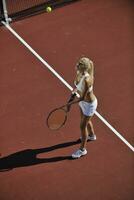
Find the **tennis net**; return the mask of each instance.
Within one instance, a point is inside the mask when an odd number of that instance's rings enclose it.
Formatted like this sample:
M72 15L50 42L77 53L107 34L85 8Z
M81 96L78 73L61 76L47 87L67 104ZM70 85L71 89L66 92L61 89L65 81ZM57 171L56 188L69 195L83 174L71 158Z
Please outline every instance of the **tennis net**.
M3 19L4 21L5 15L4 16L3 2L6 6L6 8L9 19L10 17L14 22L14 20L18 20L23 18L26 17L41 13L42 12L44 12L46 7L49 6L51 6L53 9L61 6L66 5L73 2L77 1L79 0L4 0L0 0L0 19Z

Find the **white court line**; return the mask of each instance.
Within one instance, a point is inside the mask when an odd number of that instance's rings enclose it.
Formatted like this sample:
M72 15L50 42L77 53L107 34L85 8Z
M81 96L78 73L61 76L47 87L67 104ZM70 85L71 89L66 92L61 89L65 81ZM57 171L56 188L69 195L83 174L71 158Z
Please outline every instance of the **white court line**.
M23 38L19 36L19 34L12 29L10 25L5 23L6 22L2 22L11 33L26 47L30 50L31 53L39 60L54 74L66 87L72 91L74 89L57 73L40 55L27 43L27 42L23 40ZM108 121L107 121L96 111L95 113L98 118L108 127L109 127L109 129L117 135L134 153L134 148L125 138L108 123Z

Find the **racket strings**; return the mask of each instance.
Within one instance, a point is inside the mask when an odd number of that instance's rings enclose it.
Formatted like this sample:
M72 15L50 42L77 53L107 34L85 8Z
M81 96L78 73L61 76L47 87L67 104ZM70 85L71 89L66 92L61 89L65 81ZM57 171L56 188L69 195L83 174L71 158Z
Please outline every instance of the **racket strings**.
M65 124L66 118L67 118L66 111L63 109L57 109L53 111L52 111L48 117L47 122L48 127L53 130L57 130L58 129Z

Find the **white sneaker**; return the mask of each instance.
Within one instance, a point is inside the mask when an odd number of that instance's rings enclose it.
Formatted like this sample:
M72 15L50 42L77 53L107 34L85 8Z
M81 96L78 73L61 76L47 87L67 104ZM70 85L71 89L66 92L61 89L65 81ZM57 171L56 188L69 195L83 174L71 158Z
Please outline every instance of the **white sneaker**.
M93 141L95 141L97 139L95 134L91 136L88 136L88 140Z
M83 151L79 149L80 150L78 150L72 154L72 158L81 158L79 157L83 156L87 154L87 150L85 148Z
M87 141L95 141L97 139L95 134L91 136L88 136ZM82 140L82 137L80 137L80 140Z

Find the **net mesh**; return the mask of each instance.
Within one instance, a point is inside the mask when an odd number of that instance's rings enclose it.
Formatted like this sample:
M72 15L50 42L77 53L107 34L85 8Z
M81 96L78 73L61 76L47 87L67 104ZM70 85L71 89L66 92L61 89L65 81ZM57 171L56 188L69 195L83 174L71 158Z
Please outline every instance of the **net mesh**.
M51 6L53 8L60 7L58 6L66 5L73 2L77 1L79 0L6 0L7 12L8 10L8 16L13 20L22 18L33 15L38 14L45 11L45 9L47 6ZM2 0L0 0L0 18L3 18L4 14L3 16Z

